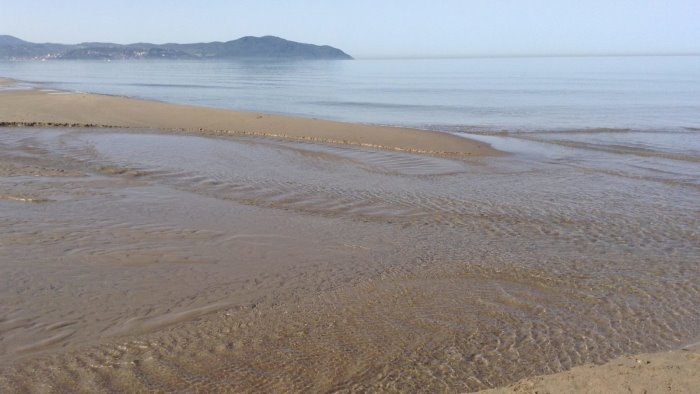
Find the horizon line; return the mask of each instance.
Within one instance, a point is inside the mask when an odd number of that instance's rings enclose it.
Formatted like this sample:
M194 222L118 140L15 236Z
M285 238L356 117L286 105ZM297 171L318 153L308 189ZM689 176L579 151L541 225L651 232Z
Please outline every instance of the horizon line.
M358 55L352 55L357 60L413 60L446 59L477 59L500 58L566 58L589 57L693 57L700 56L700 51L698 52L642 52L620 53L562 53L544 54L540 53L526 54L481 54L441 55L400 55L396 56L386 55L372 55L368 56Z

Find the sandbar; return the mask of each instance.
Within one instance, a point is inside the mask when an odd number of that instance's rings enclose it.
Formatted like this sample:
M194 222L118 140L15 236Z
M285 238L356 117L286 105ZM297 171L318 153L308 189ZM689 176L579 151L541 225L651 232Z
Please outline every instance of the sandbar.
M446 133L414 129L350 123L298 117L285 116L183 105L106 95L76 92L35 90L0 91L0 126L41 126L147 128L218 134L235 134L282 138L336 144L343 144L420 153L466 156L495 155L499 153L487 144Z

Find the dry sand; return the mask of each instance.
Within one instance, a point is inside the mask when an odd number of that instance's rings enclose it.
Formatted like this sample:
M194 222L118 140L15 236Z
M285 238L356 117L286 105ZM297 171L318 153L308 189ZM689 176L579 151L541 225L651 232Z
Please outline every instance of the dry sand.
M504 388L483 391L482 394L533 393L652 393L697 393L700 388L700 346L695 346L674 351L622 357L610 361L603 365L588 365L577 367L565 372L544 376L523 379L519 382Z
M181 105L104 95L55 91L26 90L0 92L0 126L49 126L145 128L253 135L332 143L339 143L412 152L461 155L483 155L498 153L486 144L444 133L413 129L347 123L323 120L245 112Z

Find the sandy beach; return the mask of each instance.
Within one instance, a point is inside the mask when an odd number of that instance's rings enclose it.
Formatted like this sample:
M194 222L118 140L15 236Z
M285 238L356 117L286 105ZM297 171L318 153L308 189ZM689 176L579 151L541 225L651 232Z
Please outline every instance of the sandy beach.
M46 126L145 128L276 137L328 143L337 143L414 152L462 155L492 155L498 153L486 144L443 133L401 128L354 124L322 120L215 109L181 105L94 94L57 91L44 91L34 89L28 90L0 92L0 118L5 126L21 125Z
M498 387L493 393L690 392L700 385L698 347L683 348L700 336L696 313L699 300L696 219L689 214L696 202L686 190L636 179L626 180L590 169L504 155L488 145L445 133L204 108L94 94L32 89L0 91L0 246L0 392L146 392L150 391L229 392L471 392Z
M482 391L483 394L502 394L519 393L523 394L548 393L675 393L690 394L696 392L700 384L700 350L697 345L676 351L620 357L601 365L589 365L577 367L565 372L551 375L528 378L507 387Z

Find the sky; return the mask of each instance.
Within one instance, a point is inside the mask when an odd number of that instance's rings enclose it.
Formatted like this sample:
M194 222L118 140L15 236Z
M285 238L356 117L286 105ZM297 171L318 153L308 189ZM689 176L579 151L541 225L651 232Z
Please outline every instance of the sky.
M358 58L495 56L504 55L648 54L700 53L700 0L375 0L100 0L0 0L0 34L8 34L32 42L76 43L84 41L178 43L226 41L249 35L276 35L290 40L335 46Z

